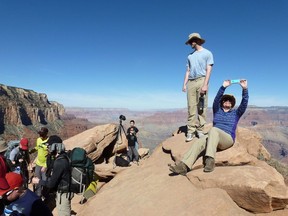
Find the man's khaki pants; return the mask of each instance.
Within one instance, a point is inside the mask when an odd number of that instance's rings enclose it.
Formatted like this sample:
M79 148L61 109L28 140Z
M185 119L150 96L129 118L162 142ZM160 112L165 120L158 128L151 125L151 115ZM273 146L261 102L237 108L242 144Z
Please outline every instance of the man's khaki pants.
M74 195L73 192L71 195L68 191L68 193L57 192L56 195L56 204L58 215L59 216L71 216L71 199L72 199Z
M199 112L198 105L200 96L200 92L202 87L204 83L205 77L200 77L200 78L193 80L189 80L187 84L187 94L188 114L188 118L187 127L188 131L187 132L191 134L195 133L196 130L201 131L203 131L203 128L206 122L206 113L208 101L208 93L207 91L204 97L205 98L204 103L204 108L202 113Z

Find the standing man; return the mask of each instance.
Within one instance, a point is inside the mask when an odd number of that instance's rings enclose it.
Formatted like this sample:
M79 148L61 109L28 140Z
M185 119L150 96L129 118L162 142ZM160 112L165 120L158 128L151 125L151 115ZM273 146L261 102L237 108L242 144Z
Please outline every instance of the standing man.
M127 137L128 142L128 146L127 150L128 152L128 156L129 162L131 162L136 161L137 165L139 161L139 155L138 151L135 146L137 142L136 131L135 133L134 127L131 127L129 132L126 137Z
M44 181L47 180L46 174L47 166L46 159L47 161L48 150L48 146L47 142L49 137L48 136L48 129L45 127L41 127L40 131L38 132L39 136L37 139L35 148L30 151L30 153L37 151L37 155L35 171L35 176ZM43 194L42 188L40 185L36 184L35 186L35 190L36 194L40 197L44 196L43 199L47 195L45 190Z
M131 133L130 132L130 129L133 128L135 133L135 137L139 131L137 127L135 125L135 121L134 120L130 120L130 126L127 130L127 134ZM138 139L135 143L135 147L138 152L139 146L139 145L138 141L139 143ZM140 148L142 148L141 142L140 144Z
M200 137L204 136L203 132L204 126L206 122L206 113L208 102L208 87L212 69L214 62L212 53L208 50L201 46L206 42L201 37L199 33L193 33L189 35L188 39L185 44L190 46L195 50L190 54L188 55L187 64L187 68L184 80L182 92L187 92L188 113L187 132L186 142L192 141L195 136Z

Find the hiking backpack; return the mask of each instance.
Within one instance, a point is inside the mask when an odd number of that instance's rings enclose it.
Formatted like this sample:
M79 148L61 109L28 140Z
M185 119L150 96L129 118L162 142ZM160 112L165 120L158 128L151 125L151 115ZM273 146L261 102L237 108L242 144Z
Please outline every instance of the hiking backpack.
M71 172L71 176L69 188L69 192L71 192L79 194L80 192L82 195L89 185L93 180L94 170L94 164L92 160L88 157L86 152L83 148L77 147L75 147L75 148L68 152L67 154L70 166Z
M20 140L12 140L10 141L9 141L7 145L8 147L4 155L4 156L6 159L10 159L10 154L13 149L19 146L20 142Z
M128 167L129 165L129 161L128 161L125 159L120 155L121 156L116 155L114 159L114 162L116 166L124 167Z

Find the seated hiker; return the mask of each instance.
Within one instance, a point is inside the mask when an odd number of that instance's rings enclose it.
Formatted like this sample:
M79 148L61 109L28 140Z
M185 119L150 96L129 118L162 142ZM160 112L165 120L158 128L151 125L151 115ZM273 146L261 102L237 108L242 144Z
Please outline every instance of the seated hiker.
M33 184L38 184L47 188L56 190L56 204L58 215L65 216L71 216L71 200L73 197L73 192L72 195L69 191L69 184L71 175L69 162L63 154L66 154L64 145L61 138L55 135L49 137L47 141L49 154L55 155L55 161L52 163L53 165L51 177L47 180L43 180L36 177L33 178L32 181Z
M138 164L139 158L139 156L138 151L135 146L135 144L137 141L136 133L135 132L133 127L131 127L129 132L126 137L127 137L128 143L128 149L127 147L128 154L128 158L129 162L131 162L136 161Z
M52 216L52 212L49 209L40 198L40 197L30 190L23 187L23 180L21 175L13 172L9 172L4 177L0 177L0 190L1 202L5 203L4 213L3 215L19 215L40 216L38 215L45 216Z
M10 162L11 160L11 166L12 164L11 170L14 171L19 167L20 169L19 171L23 178L24 182L24 185L27 189L28 185L29 178L28 165L30 164L29 147L29 143L27 138L22 138L20 141L19 146L14 148L11 152L9 158Z
M217 149L224 150L232 147L235 141L236 131L237 125L240 118L244 113L247 107L248 103L248 85L246 80L241 80L239 84L242 88L242 99L241 103L237 109L232 109L235 105L236 101L234 96L227 94L223 95L227 87L231 85L231 83L229 80L225 80L219 90L214 100L213 107L213 126L208 133L208 137L206 135L197 140L191 147L184 155L183 159L178 163L173 166L171 164L169 169L174 173L184 175L190 170L191 170L193 165L201 153L205 150L204 172L210 172L214 170L215 164L215 156Z

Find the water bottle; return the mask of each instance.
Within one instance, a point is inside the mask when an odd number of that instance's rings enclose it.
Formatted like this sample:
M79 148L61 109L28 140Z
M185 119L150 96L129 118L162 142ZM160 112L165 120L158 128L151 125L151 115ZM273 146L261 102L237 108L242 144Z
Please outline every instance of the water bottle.
M17 166L14 171L15 173L20 174L21 172L20 166Z
M4 210L4 215L6 216L10 216L10 215L13 211L13 210L6 208Z
M204 108L205 100L204 94L200 94L199 100L198 107L200 113L203 113Z

